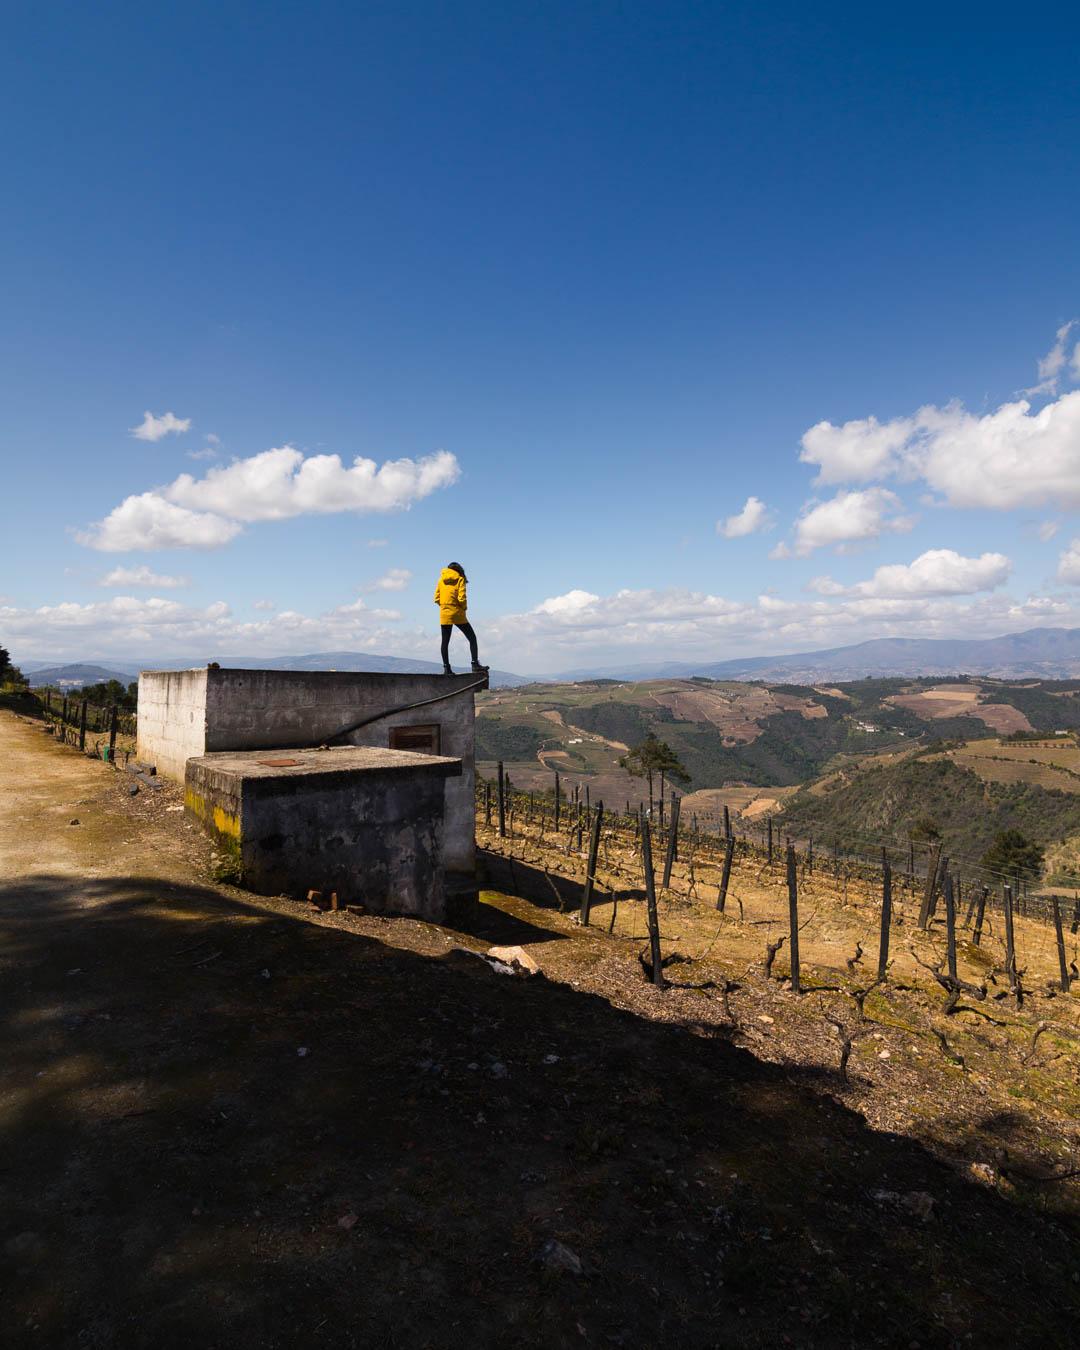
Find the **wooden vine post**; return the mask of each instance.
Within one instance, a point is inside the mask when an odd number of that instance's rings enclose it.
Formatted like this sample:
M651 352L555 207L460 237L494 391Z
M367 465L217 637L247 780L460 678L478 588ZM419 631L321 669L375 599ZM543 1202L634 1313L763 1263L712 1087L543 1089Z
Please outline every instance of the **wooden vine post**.
M1017 980L1015 947L1014 938L1013 891L1011 886L1006 885L1003 889L1006 950L1006 972L1009 982L1010 992L1015 994Z
M883 848L882 853L882 901L877 978L883 981L886 977L889 952L892 904L892 879L890 862Z
M928 919L933 920L937 911L938 898L942 893L943 879L948 873L950 858L946 855L942 855L938 864L934 888L931 892Z
M115 704L111 706L109 721L109 762L115 766L115 753L118 725L118 706Z
M928 925L932 912L932 905L937 877L940 847L931 850L924 893L918 921L919 928L925 930Z
M87 720L87 700L84 699L81 704L79 724L79 751L85 751Z
M603 802L599 800L592 823L586 877L581 904L580 921L583 926L588 926L593 892L604 809Z
M793 845L788 845L786 858L789 911L789 946L791 969L791 981L792 991L797 994L801 993L798 912L797 869L795 851Z
M989 887L984 885L981 890L978 899L974 927L972 935L972 945L980 947L986 906L989 895Z
M662 888L670 887L672 866L677 854L677 840L679 824L681 800L680 796L674 796L671 805L671 813L669 830L662 881Z
M661 949L651 845L651 828L647 818L642 819L642 852L644 879L647 903L647 917L652 963L652 981L656 987L661 987L664 981L662 963Z
M969 886L970 894L967 910L964 921L964 926L971 929L973 915L975 910L978 898L978 893L972 884Z
M497 762L497 789L498 823L499 837L505 837L506 833L505 786L504 765L502 760Z
M1066 958L1066 953L1059 900L1057 895L1053 895L1052 902L1057 951L1059 964L1060 986L1063 992L1068 993L1070 989L1070 980Z
M720 912L724 912L730 879L735 845L734 837L729 834L726 841L722 873L716 908Z
M946 913L946 932L948 973L954 981L958 978L957 963L956 934L956 912L953 877L947 871L943 879L943 890Z

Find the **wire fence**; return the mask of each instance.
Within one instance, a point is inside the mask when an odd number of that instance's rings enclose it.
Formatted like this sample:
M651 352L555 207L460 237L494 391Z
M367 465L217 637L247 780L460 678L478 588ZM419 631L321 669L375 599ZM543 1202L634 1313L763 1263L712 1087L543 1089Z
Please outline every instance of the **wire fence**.
M610 931L615 931L619 900L649 900L650 886L668 908L682 904L731 913L786 943L797 982L799 934L809 928L803 944L834 951L842 937L853 944L846 964L850 975L871 971L884 981L896 956L926 970L941 987L952 1012L963 995L978 1001L1006 996L1023 1007L1026 984L1038 979L1066 993L1080 974L1080 897L1030 892L1023 879L996 873L967 857L951 856L939 845L917 850L912 843L864 835L876 852L822 850L811 840L787 840L771 817L751 826L726 812L720 818L683 817L679 799L651 813L644 803L611 812L578 786L565 795L556 778L549 792L515 790L500 766L494 780L478 780L476 817L491 850L536 867L563 909L575 907L567 881L578 887L582 920L587 923L602 891L611 904ZM976 972L966 980L960 978L961 963Z
M116 763L119 757L126 766L134 752L134 741L137 736L137 714L119 709L117 705L90 704L88 700L46 691L38 697L40 712L45 723L62 742L110 763Z

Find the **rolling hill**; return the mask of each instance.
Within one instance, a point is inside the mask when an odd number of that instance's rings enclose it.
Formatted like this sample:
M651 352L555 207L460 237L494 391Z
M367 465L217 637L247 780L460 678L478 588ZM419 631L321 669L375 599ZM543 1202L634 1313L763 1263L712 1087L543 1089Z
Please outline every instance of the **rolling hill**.
M1040 628L989 639L875 639L858 644L797 654L744 658L724 661L668 662L575 670L560 677L572 681L599 677L637 680L704 676L716 679L818 682L822 680L845 681L884 676L940 676L961 673L995 676L1002 679L1035 678L1071 678L1080 676L1080 629Z
M77 689L111 680L117 680L126 685L136 678L132 673L113 666L108 667L87 663L73 663L61 665L46 666L24 671L31 688L43 688L47 686L69 687Z
M980 774L974 763L945 755L911 755L891 764L869 766L865 770L839 774L823 791L803 790L785 800L781 820L784 833L803 840L811 836L825 846L871 857L884 845L898 858L906 853L911 832L927 821L939 832L943 852L961 869L974 869L999 830L1016 829L1047 848L1053 870L1066 885L1078 883L1080 796L1075 790L1040 786L1037 773L1004 781Z
M567 785L588 785L593 798L620 805L641 800L648 790L619 766L620 757L652 731L676 752L689 774L688 807L705 818L715 818L724 805L749 817L790 807L792 820L817 820L824 829L822 796L849 785L865 770L891 768L914 757L950 755L949 746L972 746L972 762L957 757L940 772L961 774L958 803L980 793L988 803L999 788L1035 789L1050 835L1058 837L1059 802L1042 800L1038 793L1080 785L1080 757L1071 734L1054 741L1054 733L1080 732L1080 681L918 680L883 678L828 685L765 684L701 678L636 682L598 681L493 690L478 699L477 760L484 774L501 759L517 788L549 791L556 770ZM1039 733L1052 739L1039 750L1013 739ZM1076 792L1067 791L1066 815L1080 803ZM862 807L854 801L852 821L861 818Z

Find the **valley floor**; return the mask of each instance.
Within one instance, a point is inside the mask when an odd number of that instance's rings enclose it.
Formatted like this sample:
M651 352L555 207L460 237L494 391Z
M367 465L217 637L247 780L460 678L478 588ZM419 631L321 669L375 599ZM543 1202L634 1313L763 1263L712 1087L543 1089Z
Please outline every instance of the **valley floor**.
M215 884L209 843L186 823L174 788L129 793L130 778L54 744L36 725L0 712L0 1023L6 1055L0 1085L1 1342L7 1347L574 1346L1064 1346L1074 1344L1080 1299L1075 1273L1076 1222L1049 1194L1037 1201L991 1190L900 1134L874 1129L846 1104L835 1072L820 1066L766 1061L701 1011L701 994L644 988L632 949L521 897L488 892L466 932L398 920L326 914ZM548 977L509 979L460 949L496 942L525 944ZM627 988L607 988L617 963Z

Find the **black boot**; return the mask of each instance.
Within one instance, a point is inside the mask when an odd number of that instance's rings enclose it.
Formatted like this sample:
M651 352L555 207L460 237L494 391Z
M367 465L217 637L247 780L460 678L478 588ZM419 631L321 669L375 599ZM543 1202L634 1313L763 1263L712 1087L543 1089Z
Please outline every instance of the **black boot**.
M449 664L444 664L443 671L444 676L453 676L455 672Z
M473 673L488 673L489 667L478 662L478 660L473 660L471 668Z

